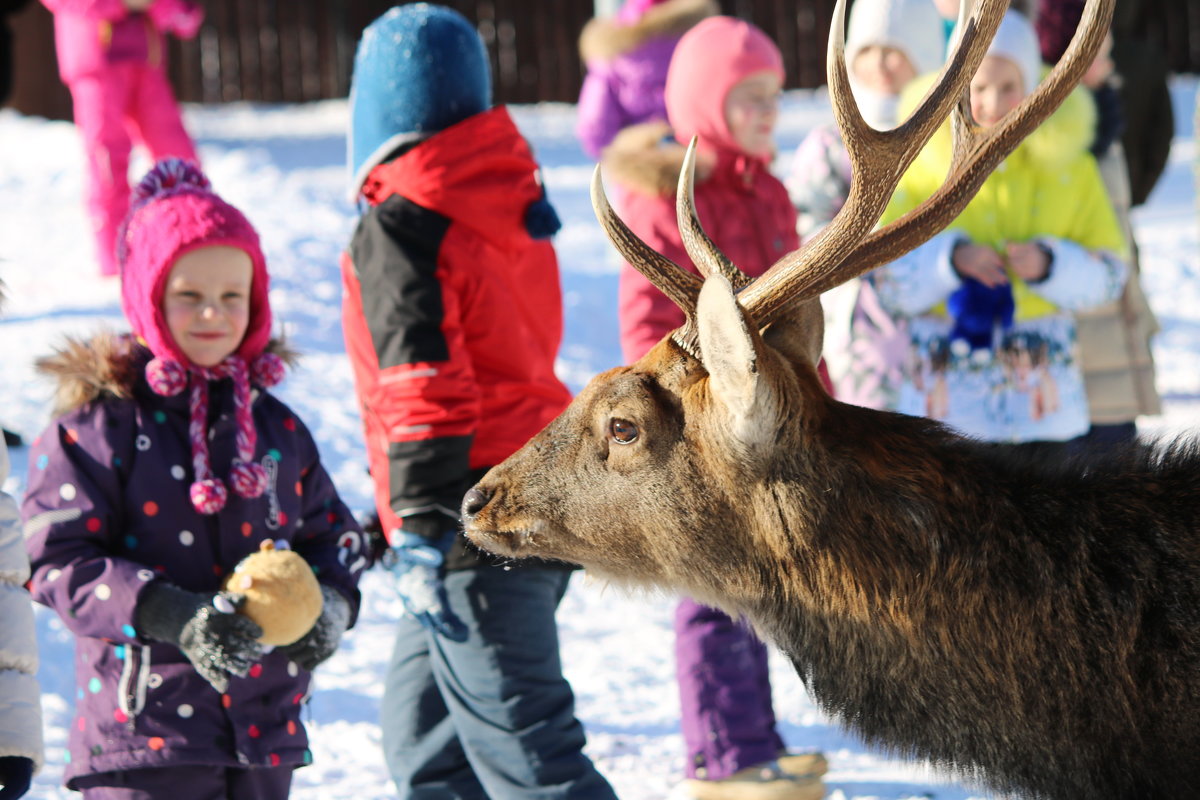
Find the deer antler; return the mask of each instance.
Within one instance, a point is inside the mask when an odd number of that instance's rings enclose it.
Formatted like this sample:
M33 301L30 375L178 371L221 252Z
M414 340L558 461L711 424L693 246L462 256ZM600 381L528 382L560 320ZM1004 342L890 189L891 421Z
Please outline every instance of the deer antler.
M1086 71L1107 31L1115 0L1089 0L1068 50L1046 79L998 124L982 130L970 116L968 86L1004 13L1008 0L984 0L971 16L942 76L913 115L898 128L885 132L874 131L862 121L850 94L843 51L842 22L845 0L838 0L830 46L828 67L831 97L852 165L852 180L848 200L830 225L803 247L778 261L739 296L743 306L760 327L768 323L793 302L813 297L893 259L929 240L961 213L994 168L1063 101ZM948 113L956 98L953 121L954 152L947 179L929 199L896 221L872 233L900 177Z
M850 90L844 51L846 0L838 0L834 12L827 58L827 76L834 113L853 167L847 202L831 223L801 248L778 261L751 283L720 251L704 232L696 214L693 187L695 141L688 149L677 192L677 214L685 249L705 276L715 270L728 277L736 288L745 286L738 299L760 327L767 325L795 301L808 299L891 260L925 242L952 221L971 200L991 171L1060 104L1086 71L1107 31L1115 0L1087 0L1082 19L1066 53L1047 78L998 124L983 130L971 121L968 88L1007 7L1009 0L982 0L965 20L960 16L961 36L939 78L913 114L897 128L883 132L870 127L861 116ZM598 167L592 181L592 201L598 218L621 255L683 310L688 321L672 335L683 348L696 355L694 312L702 280L647 246L614 214L605 197ZM902 175L941 124L953 112L954 153L948 177L940 189L919 206L887 226L872 233Z

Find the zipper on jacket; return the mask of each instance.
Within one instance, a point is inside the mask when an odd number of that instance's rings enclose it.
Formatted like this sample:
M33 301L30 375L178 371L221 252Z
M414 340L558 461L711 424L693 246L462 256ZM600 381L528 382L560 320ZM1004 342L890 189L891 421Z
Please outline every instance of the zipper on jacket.
M118 686L118 706L126 717L126 724L131 731L134 726L135 717L144 709L151 666L150 649L149 645L126 645L126 653Z

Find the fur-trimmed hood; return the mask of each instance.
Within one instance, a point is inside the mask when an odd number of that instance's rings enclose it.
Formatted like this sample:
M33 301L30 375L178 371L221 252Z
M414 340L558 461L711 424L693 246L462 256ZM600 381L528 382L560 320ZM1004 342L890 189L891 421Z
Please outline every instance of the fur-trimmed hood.
M139 384L144 382L144 368L153 356L149 349L140 343L130 334L103 331L86 340L67 336L52 354L39 358L35 363L36 370L56 382L53 416L58 416L75 410L102 397L131 398ZM281 339L272 338L264 351L278 355L288 366L294 366L300 355Z
M602 154L601 162L605 175L614 182L639 193L651 195L673 195L676 189L686 150L675 140L670 125L662 121L654 121L627 127L620 132ZM702 180L708 177L697 164L697 179Z
M633 50L651 38L681 35L702 19L719 13L720 9L715 0L668 0L650 9L635 22L624 24L613 18L595 17L585 25L579 40L580 53L585 62L592 60L609 60Z

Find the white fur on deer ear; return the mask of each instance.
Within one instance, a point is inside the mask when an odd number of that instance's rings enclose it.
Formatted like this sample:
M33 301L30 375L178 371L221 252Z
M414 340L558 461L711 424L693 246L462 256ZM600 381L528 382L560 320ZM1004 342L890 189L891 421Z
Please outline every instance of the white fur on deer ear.
M774 394L760 367L761 337L750 326L727 278L715 273L707 278L699 294L696 313L701 359L708 374L712 396L726 410L731 433L742 444L752 447L773 442L775 427L773 417L776 406Z

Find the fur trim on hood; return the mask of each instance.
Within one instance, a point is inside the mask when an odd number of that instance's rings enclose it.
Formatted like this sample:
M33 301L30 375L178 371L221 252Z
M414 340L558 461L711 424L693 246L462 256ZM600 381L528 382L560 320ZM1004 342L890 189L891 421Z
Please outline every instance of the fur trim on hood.
M1039 167L1052 169L1076 158L1090 147L1095 134L1097 113L1094 101L1086 88L1077 86L1067 96L1056 110L1018 145L1013 154L1019 153ZM944 174L949 165L952 153L952 136L948 120L935 133L913 164L933 170L939 170ZM902 92L899 107L899 119L904 119L916 108L938 75L930 74L911 81ZM1042 69L1042 80L1050 72L1049 66Z
M633 24L620 24L613 18L598 17L591 19L585 26L579 38L580 53L585 62L592 60L609 60L635 49L649 39L661 36L679 36L706 17L718 14L720 10L716 0L668 0L650 9Z
M131 398L139 382L144 380L144 368L153 356L149 349L137 342L132 335L103 331L86 340L67 336L53 354L39 358L35 363L36 371L56 381L53 416L61 416L107 395L115 398ZM299 353L291 348L281 339L272 338L264 352L277 354L290 368L298 361Z
M628 189L644 194L673 196L677 188L680 171L683 165L686 148L675 140L671 128L666 122L654 121L631 126L622 130L602 154L601 163L604 173L608 179ZM709 177L698 162L697 167L697 180L701 181Z

